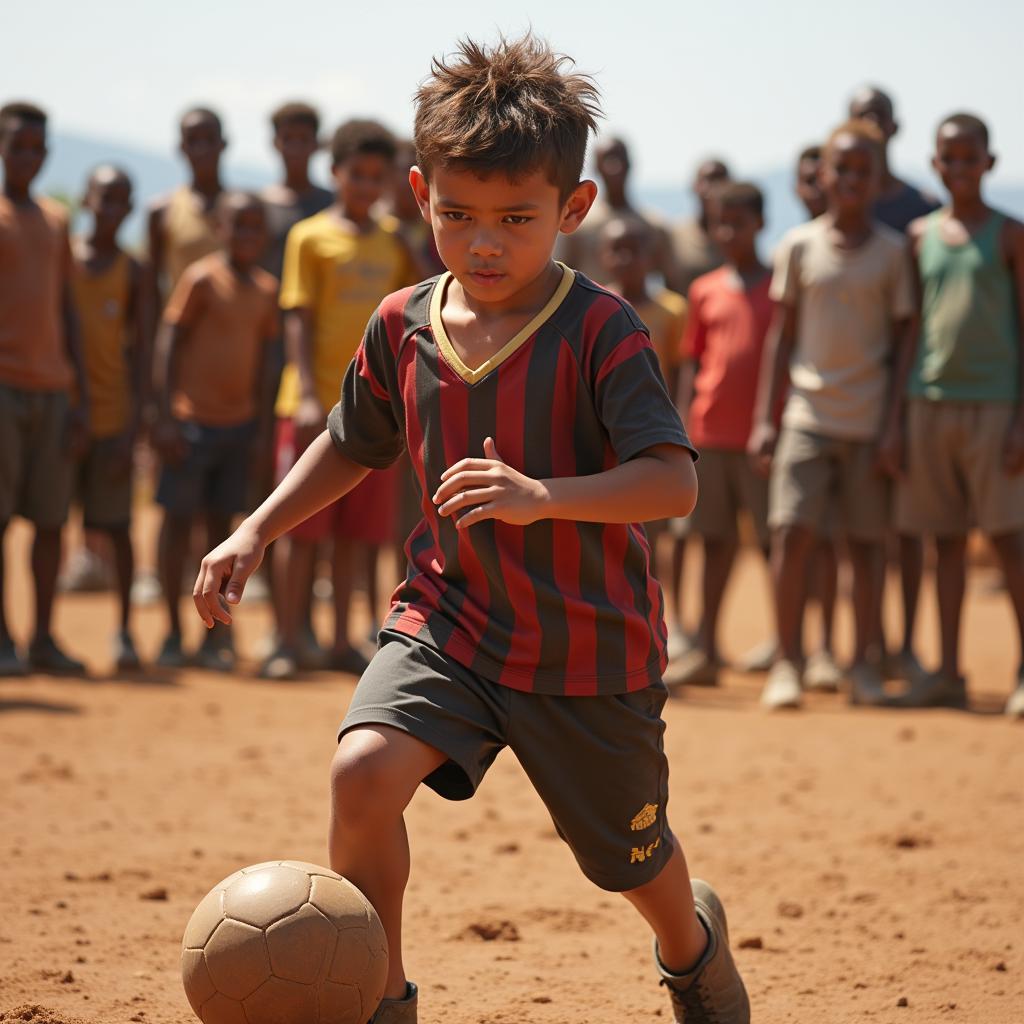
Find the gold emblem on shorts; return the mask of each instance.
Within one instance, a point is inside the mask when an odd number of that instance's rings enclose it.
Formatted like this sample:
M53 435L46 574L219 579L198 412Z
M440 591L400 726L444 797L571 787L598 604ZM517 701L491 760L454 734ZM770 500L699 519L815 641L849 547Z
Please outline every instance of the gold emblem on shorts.
M641 831L651 826L655 823L658 809L658 805L647 803L637 814L630 823L630 827L631 831Z
M652 856L653 852L660 847L660 837L646 846L635 847L631 848L630 863L642 863L647 859Z

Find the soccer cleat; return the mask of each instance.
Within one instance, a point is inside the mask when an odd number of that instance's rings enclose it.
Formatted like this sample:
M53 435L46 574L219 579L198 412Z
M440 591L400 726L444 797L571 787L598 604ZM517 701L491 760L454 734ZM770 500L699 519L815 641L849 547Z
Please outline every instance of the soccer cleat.
M669 989L675 1024L750 1024L749 998L729 948L726 914L719 899L708 883L694 878L691 883L696 911L708 935L707 947L695 967L682 974L671 973L660 961L656 939L654 948L656 965L663 985Z
M851 704L862 706L884 706L891 705L892 701L885 692L883 675L874 664L867 662L859 662L850 668L847 675L850 686L849 700Z
M944 707L966 710L967 704L966 679L962 676L952 676L937 672L925 676L916 683L912 683L906 691L892 702L898 706L905 708L921 708Z
M156 660L156 665L163 668L181 668L187 664L187 659L182 646L182 639L179 633L172 632L167 635Z
M8 639L0 644L0 677L17 677L26 675L28 671L28 666L19 654L12 641Z
M669 666L663 677L664 685L671 687L686 685L711 687L719 685L718 665L710 660L702 649L693 648Z
M137 671L142 667L132 638L128 630L121 630L115 638L114 645L115 662L117 670L132 672Z
M1018 678L1018 685L1007 701L1004 710L1005 715L1012 718L1024 718L1024 674Z
M803 679L804 687L810 691L834 693L838 691L842 678L842 673L830 652L826 650L819 650L810 655L807 661Z
M259 677L266 680L283 681L294 679L298 672L298 665L294 654L287 648L279 645L264 661L259 671Z
M368 1024L417 1024L417 1014L418 992L417 986L412 981L407 981L406 995L401 999L383 999L374 1015L370 1019Z
M27 654L30 671L54 675L79 676L85 675L85 664L69 656L59 648L51 636L47 636L34 639Z
M786 659L779 659L772 667L761 696L761 705L768 710L798 708L802 701L802 693L799 669L794 663Z
M746 674L770 671L778 655L778 644L774 639L757 645L745 654L736 664L737 670Z

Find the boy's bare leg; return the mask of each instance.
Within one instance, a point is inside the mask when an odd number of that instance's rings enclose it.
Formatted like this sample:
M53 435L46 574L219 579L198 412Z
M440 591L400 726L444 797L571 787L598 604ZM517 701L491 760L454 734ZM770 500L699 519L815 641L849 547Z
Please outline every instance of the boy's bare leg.
M833 650L833 639L834 617L838 580L838 562L835 542L829 538L820 538L816 544L813 557L814 569L814 591L820 606L822 634L821 649L831 654Z
M880 544L858 540L848 539L847 544L853 578L852 602L855 622L855 639L853 661L855 665L863 664L866 660L869 647L876 638L879 609L877 578L880 572L884 572L884 563L880 557Z
M688 869L681 847L675 838L671 837L673 851L669 860L656 878L642 886L622 893L650 924L657 940L659 955L662 965L674 974L684 974L696 965L706 948L708 936L695 911Z
M802 654L802 629L807 585L807 563L814 540L814 534L809 528L795 524L778 528L773 538L771 556L774 585L778 637L781 654L788 661L798 665Z
M38 640L50 637L52 613L61 553L61 528L44 529L36 528L31 555L31 566L35 587L35 638Z
M683 583L686 547L686 537L672 537L670 572L671 586L671 601L673 620L680 633L685 633L683 618Z
M918 537L900 534L899 539L899 554L903 608L903 629L902 652L906 654L913 654L913 640L924 561L924 546L922 540Z
M717 627L721 605L733 564L737 548L737 540L728 538L706 538L704 540L703 605L701 640L706 658L712 664L716 664L718 659L717 638Z
M109 535L113 549L121 613L121 627L125 632L128 628L131 604L130 598L132 582L134 573L134 561L130 533L127 526L109 531Z
M298 650L298 635L310 601L317 544L290 537L276 542L280 575L277 588L280 595L280 618L279 623L280 647L295 654Z
M354 544L347 538L336 536L334 540L333 567L333 592L335 619L335 627L333 649L333 653L343 653L351 649L349 637L349 620L354 562ZM368 570L376 571L376 560L374 557L368 566ZM371 606L371 616L376 616L376 609Z
M330 866L360 889L379 914L389 942L389 962L385 998L400 999L406 995L406 983L401 944L402 901L410 870L410 852L403 814L420 782L447 760L446 755L402 731L383 725L356 726L342 736L331 766L332 799L329 840Z
M1024 531L994 535L991 540L1000 560L1007 589L1010 596L1018 630L1020 660L1024 664Z
M190 545L192 523L190 518L175 515L165 512L159 540L159 564L160 580L168 615L170 634L181 636L180 607L180 594L185 562Z
M966 577L966 536L936 537L936 585L938 601L940 626L941 658L940 674L947 679L958 679L960 672L959 652L961 619Z

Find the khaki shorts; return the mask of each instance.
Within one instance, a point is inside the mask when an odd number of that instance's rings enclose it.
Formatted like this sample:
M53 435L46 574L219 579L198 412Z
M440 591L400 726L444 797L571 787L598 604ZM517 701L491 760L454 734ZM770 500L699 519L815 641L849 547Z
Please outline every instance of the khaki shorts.
M1024 474L1008 475L1002 467L1004 441L1016 408L1010 404L945 402L921 399L910 402L907 420L906 475L897 488L897 523L901 533L952 536L966 534L973 525L992 536L1024 529Z
M700 461L696 465L699 487L698 501L690 520L692 532L697 535L718 540L736 540L738 536L737 518L740 512L745 509L750 515L757 539L762 548L767 548L769 537L767 524L768 512L768 480L757 473L745 452L702 449Z
M784 426L780 434L772 466L769 490L769 524L771 528L794 525L806 526L827 535L830 516L835 513L842 531L854 540L879 541L885 537L890 521L890 485L888 479L875 468L877 447L874 442L824 437L801 429Z
M664 724L660 715L668 692L662 683L631 693L597 696L551 696L520 692L485 679L430 646L403 634L386 630L380 634L380 648L360 680L339 731L339 738L352 727L370 724L387 725L404 731L449 756L447 762L422 781L442 796L455 801L471 797L498 753L507 746L513 751L586 876L606 891L626 891L651 881L662 870L673 848L666 817L668 766L663 749Z
M42 529L60 528L67 519L73 480L73 463L68 451L68 427L69 401L66 393L29 391L0 383L0 523L6 523L15 515L20 515Z
M125 528L129 526L131 517L132 479L130 455L126 466L121 455L119 438L102 438L93 440L77 467L77 480L76 497L82 508L83 522L86 528L105 530Z

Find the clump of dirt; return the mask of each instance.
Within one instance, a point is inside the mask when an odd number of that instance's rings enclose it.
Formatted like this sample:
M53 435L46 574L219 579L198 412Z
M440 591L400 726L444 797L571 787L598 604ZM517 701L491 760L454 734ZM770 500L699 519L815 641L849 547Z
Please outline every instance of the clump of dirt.
M517 942L521 939L517 926L513 922L506 920L473 922L457 934L454 938L462 940L471 940Z
M0 1011L0 1024L87 1024L80 1018L65 1015L53 1009L37 1004L26 1004L4 1011Z

